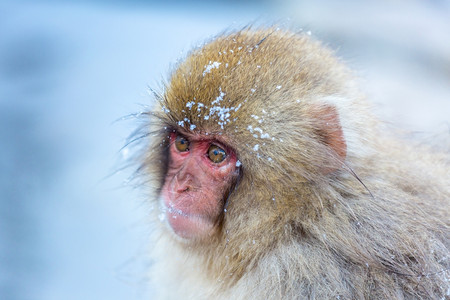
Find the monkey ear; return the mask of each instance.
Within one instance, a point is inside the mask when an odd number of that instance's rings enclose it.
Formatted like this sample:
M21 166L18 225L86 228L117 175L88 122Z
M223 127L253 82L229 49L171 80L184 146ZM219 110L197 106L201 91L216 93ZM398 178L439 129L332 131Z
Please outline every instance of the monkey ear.
M321 173L325 175L329 174L343 166L347 153L347 146L339 119L339 115L335 107L328 104L317 106L317 117L320 121L319 126L320 133L324 141L331 151L327 161L321 168Z

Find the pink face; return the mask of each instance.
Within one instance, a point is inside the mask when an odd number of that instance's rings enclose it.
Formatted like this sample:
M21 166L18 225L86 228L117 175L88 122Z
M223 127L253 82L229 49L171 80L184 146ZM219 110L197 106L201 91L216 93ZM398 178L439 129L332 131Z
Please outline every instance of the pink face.
M161 194L161 202L168 224L175 234L185 239L199 239L212 235L223 211L225 198L227 193L238 175L237 158L233 151L224 144L206 135L184 136L173 132L170 137L169 156L169 164Z

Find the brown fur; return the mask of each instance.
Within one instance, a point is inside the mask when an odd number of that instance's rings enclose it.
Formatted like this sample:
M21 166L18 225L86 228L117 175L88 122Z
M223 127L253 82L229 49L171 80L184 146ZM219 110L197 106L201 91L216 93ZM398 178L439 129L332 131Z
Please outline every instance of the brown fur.
M156 198L167 167L168 131L177 130L222 135L236 152L241 163L241 176L236 188L231 194L217 234L208 241L193 243L178 240L157 220L158 210L154 211L155 222L152 276L155 290L162 299L441 299L449 297L450 160L448 153L438 153L424 147L412 147L390 134L372 115L370 107L356 88L350 72L325 48L305 35L269 29L265 30L245 30L221 36L199 49L194 50L174 72L157 106L152 112L153 146L146 156L144 168L153 175ZM335 139L343 134L346 151L334 151ZM337 120L332 129L325 129L329 120Z

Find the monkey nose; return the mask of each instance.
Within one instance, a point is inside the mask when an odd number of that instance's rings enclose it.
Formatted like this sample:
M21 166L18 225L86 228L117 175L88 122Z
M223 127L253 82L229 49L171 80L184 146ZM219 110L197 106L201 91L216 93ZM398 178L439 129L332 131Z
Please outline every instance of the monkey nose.
M179 193L182 193L192 191L198 188L195 182L195 180L194 176L188 173L184 174L179 174L175 177L174 186L174 190Z

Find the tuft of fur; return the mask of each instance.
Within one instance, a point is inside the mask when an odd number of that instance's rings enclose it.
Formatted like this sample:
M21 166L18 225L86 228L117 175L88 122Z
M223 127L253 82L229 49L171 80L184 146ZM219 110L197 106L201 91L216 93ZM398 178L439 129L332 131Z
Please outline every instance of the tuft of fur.
M152 282L161 299L444 299L450 296L450 237L450 161L448 152L437 152L424 146L409 146L398 137L392 136L372 114L370 106L357 89L350 71L334 57L332 52L306 35L274 29L246 29L222 35L191 53L176 69L153 111L148 114L151 118L151 146L146 153L143 166L153 180L155 202L167 168L168 134L174 130L222 136L236 152L240 162L241 176L234 191L229 196L220 229L209 241L186 243L175 238L158 220L158 210L154 210ZM321 131L327 116L320 115L322 108L331 106L338 115L347 148L345 161L333 154ZM337 163L340 167L325 175L320 171Z

